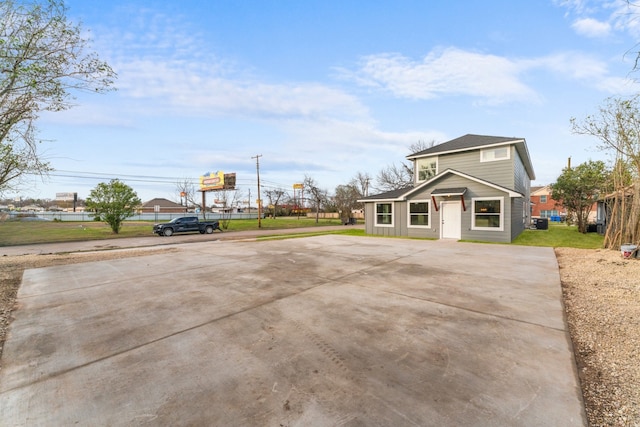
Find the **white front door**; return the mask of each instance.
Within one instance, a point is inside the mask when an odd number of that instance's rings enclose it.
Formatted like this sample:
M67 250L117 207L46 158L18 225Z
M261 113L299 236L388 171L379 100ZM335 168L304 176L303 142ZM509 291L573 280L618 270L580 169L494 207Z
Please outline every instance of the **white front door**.
M440 237L444 239L461 239L461 201L443 201L440 206L441 214L441 233Z

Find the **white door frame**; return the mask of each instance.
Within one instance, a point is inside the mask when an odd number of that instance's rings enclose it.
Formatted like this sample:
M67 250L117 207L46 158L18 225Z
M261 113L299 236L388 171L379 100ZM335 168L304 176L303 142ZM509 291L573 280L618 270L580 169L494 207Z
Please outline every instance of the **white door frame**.
M440 239L461 239L462 219L461 210L462 206L460 201L441 201L440 206ZM447 221L447 235L445 235L445 221ZM447 215L445 218L445 211Z

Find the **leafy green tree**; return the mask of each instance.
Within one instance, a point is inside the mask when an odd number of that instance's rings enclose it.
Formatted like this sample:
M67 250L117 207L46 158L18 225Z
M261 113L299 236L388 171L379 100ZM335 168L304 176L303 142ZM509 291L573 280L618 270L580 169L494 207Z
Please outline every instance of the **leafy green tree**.
M565 168L555 183L551 185L552 193L551 197L555 200L561 202L567 209L568 213L574 217L577 223L578 229L581 233L587 233L587 221L593 205L597 201L599 196L605 189L608 177L608 171L603 161L592 161L590 160L573 168L569 167Z
M40 141L37 137L35 124L41 112L66 110L72 106L71 91L80 90L95 92L103 92L111 89L116 73L93 53L85 54L88 42L81 34L80 26L69 22L66 17L66 8L63 0L35 0L31 1L3 0L0 4L0 193L16 185L25 174L45 174L52 169L37 151Z
M611 249L617 248L625 242L640 243L640 94L627 99L618 97L608 98L595 114L589 115L580 121L572 118L573 133L592 136L600 139L599 147L610 155L613 165L609 192L605 197L608 213L608 220L604 246Z
M137 208L141 205L141 201L133 189L117 179L113 179L108 183L100 183L96 188L91 191L89 196L86 200L85 204L88 209L94 212L94 219L107 223L111 228L115 234L119 233L122 223L125 219L134 215Z

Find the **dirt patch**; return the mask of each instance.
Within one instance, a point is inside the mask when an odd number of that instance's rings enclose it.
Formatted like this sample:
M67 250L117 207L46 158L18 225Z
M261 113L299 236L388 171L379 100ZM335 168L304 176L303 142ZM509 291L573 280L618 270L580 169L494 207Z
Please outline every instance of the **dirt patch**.
M619 251L601 250L590 250L559 248L556 252L560 270L566 314L573 343L589 423L593 426L638 426L640 422L640 260L624 260ZM174 248L96 252L88 253L9 256L0 257L0 356L20 283L25 269L147 255L179 250Z

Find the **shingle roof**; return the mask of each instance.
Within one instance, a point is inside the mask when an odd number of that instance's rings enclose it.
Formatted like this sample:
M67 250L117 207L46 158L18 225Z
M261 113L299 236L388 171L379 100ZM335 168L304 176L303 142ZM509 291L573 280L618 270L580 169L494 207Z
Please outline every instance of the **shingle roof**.
M425 155L445 152L458 151L463 151L472 148L477 148L492 145L525 140L524 138L491 136L468 134L461 137L436 145L432 147L410 155L407 158L421 157Z
M143 203L141 207L152 207L158 205L161 207L181 207L181 205L177 203L171 201L165 198L155 198L151 200Z
M497 145L508 144L513 144L516 148L528 174L530 179L535 179L535 174L524 138L512 137L489 136L483 135L468 134L463 136L443 143L410 155L406 157L409 160L432 155L437 154L453 153Z
M395 199L401 196L408 191L414 188L413 186L408 186L410 187L406 187L399 189L393 190L386 192L358 199L364 201L380 200Z

